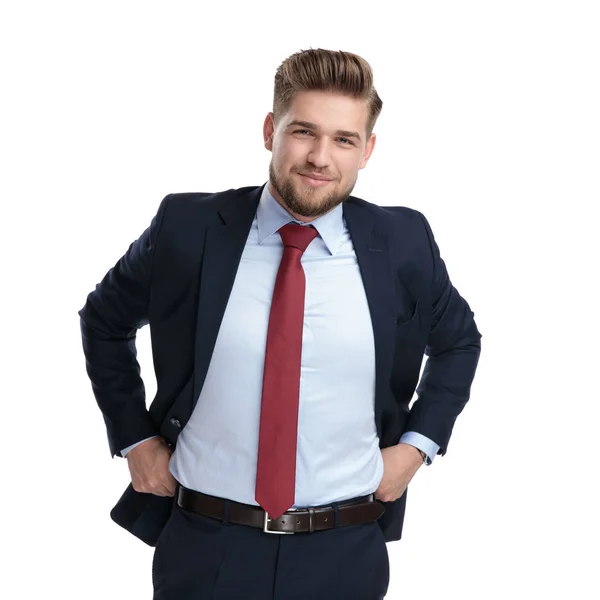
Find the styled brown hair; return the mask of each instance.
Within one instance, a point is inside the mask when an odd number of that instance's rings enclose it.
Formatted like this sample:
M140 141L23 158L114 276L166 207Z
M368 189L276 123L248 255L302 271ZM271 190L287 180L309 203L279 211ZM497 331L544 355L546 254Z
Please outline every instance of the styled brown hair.
M310 49L298 52L286 58L278 68L275 75L273 109L275 124L288 111L297 92L319 90L337 92L355 98L364 99L368 112L366 131L369 139L382 108L382 101L373 85L373 72L368 62L360 56L349 52L320 49Z

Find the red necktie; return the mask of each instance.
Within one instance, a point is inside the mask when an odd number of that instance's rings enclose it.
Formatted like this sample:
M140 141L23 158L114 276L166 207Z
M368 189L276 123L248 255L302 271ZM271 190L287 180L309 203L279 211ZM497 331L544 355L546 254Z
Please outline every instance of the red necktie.
M294 504L300 374L305 296L305 276L300 257L318 233L314 227L291 223L280 228L279 232L284 245L284 250L277 275L273 295L267 337L261 408L255 499L272 519L276 519Z

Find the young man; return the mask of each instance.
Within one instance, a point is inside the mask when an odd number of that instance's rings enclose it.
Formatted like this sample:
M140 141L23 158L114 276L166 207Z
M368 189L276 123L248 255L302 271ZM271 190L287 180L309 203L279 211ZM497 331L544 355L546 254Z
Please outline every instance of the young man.
M111 514L116 521L155 548L153 567L154 599L217 598L301 600L384 598L390 578L386 541L400 540L408 485L421 464L445 453L455 420L468 400L480 352L480 335L468 304L452 285L427 220L420 212L405 207L382 207L350 195L376 144L373 128L382 107L368 63L355 54L317 49L296 53L284 61L275 75L274 107L264 121L264 145L272 154L267 184L211 194L171 194L163 200L152 223L90 295L79 313L88 373L106 422L112 455L126 456L133 481ZM158 393L147 411L135 350L135 330L150 323ZM429 359L417 388L420 369L425 353ZM415 388L419 396L409 411Z

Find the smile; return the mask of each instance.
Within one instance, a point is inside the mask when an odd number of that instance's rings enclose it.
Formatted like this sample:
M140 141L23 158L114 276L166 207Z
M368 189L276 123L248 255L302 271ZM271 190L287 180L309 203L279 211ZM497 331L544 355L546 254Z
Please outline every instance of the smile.
M325 180L315 179L311 177L303 175L301 175L301 176L305 182L314 187L322 187L326 185L332 181L329 180Z

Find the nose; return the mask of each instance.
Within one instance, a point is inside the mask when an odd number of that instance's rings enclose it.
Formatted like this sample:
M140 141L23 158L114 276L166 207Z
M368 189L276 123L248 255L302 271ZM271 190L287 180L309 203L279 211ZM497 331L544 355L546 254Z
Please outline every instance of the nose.
M313 143L307 158L310 163L319 169L327 167L331 163L329 146L327 140L323 138L319 139L316 139Z

